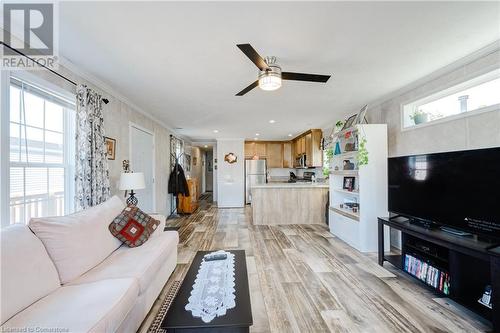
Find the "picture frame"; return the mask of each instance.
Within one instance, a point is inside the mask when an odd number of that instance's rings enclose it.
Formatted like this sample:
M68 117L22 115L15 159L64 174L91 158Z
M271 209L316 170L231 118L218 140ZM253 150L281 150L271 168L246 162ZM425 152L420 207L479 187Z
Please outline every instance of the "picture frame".
M110 160L115 160L116 154L116 139L111 138L107 137L104 137L105 141L105 146L107 159Z
M355 166L356 165L349 160L347 159L345 160L343 160L343 170L354 170Z
M355 121L358 115L359 114L355 114L351 116L345 121L344 125L341 130L342 131L351 127L354 125L354 121Z
M368 104L366 104L358 113L356 118L354 124L360 124L367 123L366 117L366 113L368 108Z
M343 189L349 191L353 191L355 187L355 177L344 177L343 180Z

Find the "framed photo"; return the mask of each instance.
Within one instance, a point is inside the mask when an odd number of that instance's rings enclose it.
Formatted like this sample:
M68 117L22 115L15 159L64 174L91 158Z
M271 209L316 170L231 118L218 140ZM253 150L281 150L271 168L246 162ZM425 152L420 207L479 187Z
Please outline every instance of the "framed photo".
M355 124L360 124L367 123L366 118L366 114L368 106L369 105L365 105L359 112L357 115L355 122Z
M106 137L105 138L105 144L107 159L110 160L115 160L116 146L116 140L112 138Z
M344 177L343 180L343 189L350 191L352 191L354 190L355 182L355 177Z
M358 115L359 114L355 114L351 116L345 121L345 122L343 127L342 127L341 131L349 128L353 126L356 119Z
M343 170L354 170L355 165L349 160L343 160Z

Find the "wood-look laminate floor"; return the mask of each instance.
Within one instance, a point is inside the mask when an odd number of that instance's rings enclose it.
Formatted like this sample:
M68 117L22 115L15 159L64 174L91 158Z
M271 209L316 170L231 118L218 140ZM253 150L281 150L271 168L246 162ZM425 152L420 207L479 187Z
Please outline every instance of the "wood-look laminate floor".
M196 251L201 250L242 249L246 251L254 325L250 332L483 332L491 330L473 314L445 298L438 299L430 290L386 263L383 269L377 264L375 255L363 255L329 233L326 226L317 225L255 226L251 224L251 211L250 207L239 209L219 209L212 205L209 196L205 196L198 210L192 215L167 221L169 226L179 226L180 243L178 249L178 265L139 331L146 332L157 312L166 292L174 281L182 280Z

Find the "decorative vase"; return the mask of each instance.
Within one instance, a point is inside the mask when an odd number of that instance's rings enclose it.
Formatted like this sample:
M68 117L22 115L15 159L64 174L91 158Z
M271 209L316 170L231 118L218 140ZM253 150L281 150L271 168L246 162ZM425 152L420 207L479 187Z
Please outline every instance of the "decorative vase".
M340 144L337 140L335 147L334 155L338 155L341 154Z

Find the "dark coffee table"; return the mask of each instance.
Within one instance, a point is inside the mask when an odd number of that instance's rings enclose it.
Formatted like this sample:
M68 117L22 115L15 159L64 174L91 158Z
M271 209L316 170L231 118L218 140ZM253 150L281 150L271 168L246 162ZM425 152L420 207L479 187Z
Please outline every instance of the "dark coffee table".
M233 309L228 309L226 315L220 317L216 317L209 323L202 322L201 318L193 317L190 311L185 310L200 264L204 255L213 251L198 251L195 256L176 297L170 307L160 327L166 329L168 333L177 332L188 333L195 332L199 332L203 333L208 332L234 333L249 332L249 328L253 323L251 309L249 289L245 254L245 250L227 250L235 255L235 301L236 305Z

